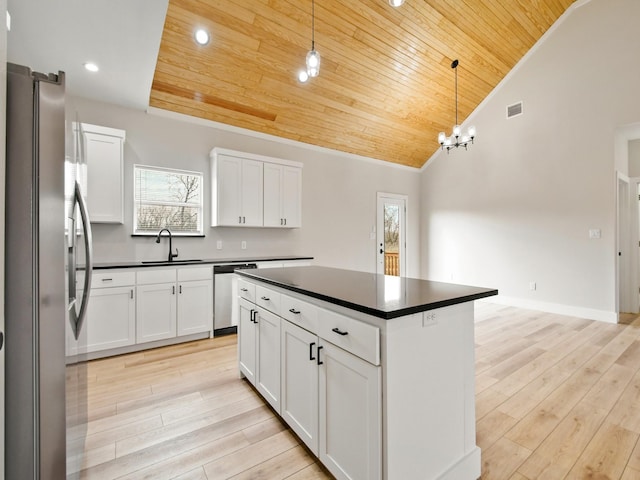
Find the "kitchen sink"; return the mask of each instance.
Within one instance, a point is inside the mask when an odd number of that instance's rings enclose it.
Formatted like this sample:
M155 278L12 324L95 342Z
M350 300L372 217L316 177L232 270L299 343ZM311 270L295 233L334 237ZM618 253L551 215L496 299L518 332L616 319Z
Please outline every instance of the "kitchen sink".
M188 259L184 260L174 260L170 262L168 260L164 260L142 261L141 264L160 265L184 264L201 262L204 260L200 259Z

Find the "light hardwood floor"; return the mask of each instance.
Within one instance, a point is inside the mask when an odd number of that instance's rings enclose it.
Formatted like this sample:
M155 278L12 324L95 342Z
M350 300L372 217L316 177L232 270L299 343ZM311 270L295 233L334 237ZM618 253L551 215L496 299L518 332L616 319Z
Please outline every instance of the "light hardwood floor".
M627 325L615 325L476 302L476 387L477 443L482 449L482 480L565 479L640 480L640 317L627 317ZM166 479L195 480L232 479L299 480L332 478L300 444L299 440L281 423L245 381L238 379L235 335L89 362L88 369L89 395L87 409L88 421L73 417L72 440L87 429L86 458L80 477L88 479ZM83 449L79 440L72 448Z

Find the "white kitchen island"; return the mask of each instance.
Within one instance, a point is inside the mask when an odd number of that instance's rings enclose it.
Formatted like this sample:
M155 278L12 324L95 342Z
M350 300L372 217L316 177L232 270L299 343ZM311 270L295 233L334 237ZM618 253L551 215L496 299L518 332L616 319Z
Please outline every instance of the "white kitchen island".
M497 290L319 267L293 268L238 271L239 347L240 371L336 478L356 480L411 480L415 479L472 480L480 476L481 461L475 435L474 314L473 300L498 294Z

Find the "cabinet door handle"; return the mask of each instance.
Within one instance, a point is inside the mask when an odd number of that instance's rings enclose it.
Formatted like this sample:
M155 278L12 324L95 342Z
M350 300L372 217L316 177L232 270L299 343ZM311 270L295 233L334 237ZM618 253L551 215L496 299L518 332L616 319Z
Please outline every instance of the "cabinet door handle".
M243 288L239 289L243 292L247 292L249 290L245 288Z
M336 327L332 329L332 331L342 336L344 336L348 335L348 331L342 331L337 327Z
M172 294L175 295L175 286L176 285L172 286Z
M293 313L291 314L295 314L297 315L301 313L299 310L294 310L296 309L292 308L288 310L290 311L289 312Z
M242 218L243 217L239 216L239 224L242 223Z
M246 224L246 217L244 216L241 218L243 219L242 223L245 224Z
M268 297L262 296L261 299L265 301L269 301L271 299Z
M133 299L134 297L134 292L132 288L130 291L130 298Z
M182 285L180 285L179 288L179 293L182 294Z
M252 309L251 312L251 320L252 322L257 324L258 323L257 319L257 315L258 311Z
M285 217L284 222L285 227L287 224L287 220Z
M318 346L317 351L317 365L322 365L324 362L323 363L320 359L320 351L325 347L321 346Z
M316 359L313 355L313 347L315 344L315 342L313 342L309 344L309 360L312 361Z

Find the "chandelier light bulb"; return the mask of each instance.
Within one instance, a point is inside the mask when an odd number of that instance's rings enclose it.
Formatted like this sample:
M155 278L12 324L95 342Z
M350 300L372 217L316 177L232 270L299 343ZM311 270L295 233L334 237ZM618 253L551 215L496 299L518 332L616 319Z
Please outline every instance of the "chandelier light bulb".
M445 142L447 138L445 132L440 132L438 136L438 140L439 144L443 145Z
M320 55L314 48L307 53L306 59L307 73L310 77L314 77L318 76L320 67L321 59Z
M308 82L309 76L306 70L301 70L298 74L298 80L302 83Z
M468 129L468 133L471 138L475 137L476 135L476 127L474 126L470 126Z
M393 7L398 7L404 4L405 0L389 0L389 4Z
M455 125L453 129L453 134L455 137L459 137L461 134L461 129L460 125Z

